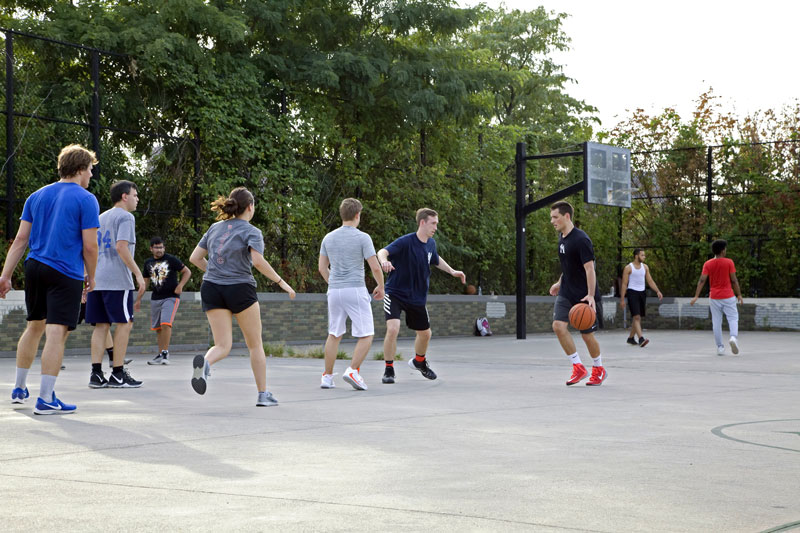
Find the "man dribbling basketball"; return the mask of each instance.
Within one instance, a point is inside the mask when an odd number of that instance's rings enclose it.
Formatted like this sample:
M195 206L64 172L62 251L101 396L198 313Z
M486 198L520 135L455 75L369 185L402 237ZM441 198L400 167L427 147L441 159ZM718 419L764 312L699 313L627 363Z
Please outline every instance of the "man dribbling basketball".
M554 308L553 328L563 349L573 364L573 372L566 385L574 385L587 377L588 371L582 363L572 337L567 328L571 307L580 302L585 302L599 315L602 311L594 264L594 254L592 241L584 231L574 227L572 219L574 212L572 205L565 201L560 201L551 205L551 223L559 234L559 258L562 270L562 274L557 282L550 287L550 294L557 297ZM581 335L593 361L592 375L586 385L593 386L601 385L607 376L607 371L603 368L599 344L593 333L599 327L596 319L594 323L589 329L581 330Z

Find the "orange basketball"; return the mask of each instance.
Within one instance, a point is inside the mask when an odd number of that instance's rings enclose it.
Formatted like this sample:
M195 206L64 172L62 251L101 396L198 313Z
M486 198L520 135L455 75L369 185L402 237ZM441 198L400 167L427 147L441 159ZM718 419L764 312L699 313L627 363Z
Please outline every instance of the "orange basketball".
M596 313L587 303L578 303L572 307L569 313L569 323L575 328L579 330L585 330L592 327L596 320Z

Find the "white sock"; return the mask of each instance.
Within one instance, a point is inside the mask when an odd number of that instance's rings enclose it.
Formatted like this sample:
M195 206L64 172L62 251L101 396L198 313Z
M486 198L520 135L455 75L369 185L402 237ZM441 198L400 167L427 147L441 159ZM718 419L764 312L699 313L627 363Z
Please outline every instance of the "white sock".
M54 398L54 387L56 382L57 376L42 374L41 379L40 393L39 397L48 402L52 402Z
M568 356L573 364L582 364L582 362L577 351L573 354Z
M602 366L602 362L601 355L599 355L595 358L593 358L593 366L603 367Z
M26 388L26 380L29 370L30 369L16 367L16 377L15 388L19 388L24 389Z

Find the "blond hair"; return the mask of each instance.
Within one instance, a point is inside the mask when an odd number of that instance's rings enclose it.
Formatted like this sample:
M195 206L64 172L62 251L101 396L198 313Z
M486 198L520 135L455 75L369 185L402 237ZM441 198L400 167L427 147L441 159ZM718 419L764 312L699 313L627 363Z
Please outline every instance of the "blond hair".
M58 173L60 178L69 178L86 169L91 165L97 164L96 154L80 145L76 144L72 144L63 148L58 157Z

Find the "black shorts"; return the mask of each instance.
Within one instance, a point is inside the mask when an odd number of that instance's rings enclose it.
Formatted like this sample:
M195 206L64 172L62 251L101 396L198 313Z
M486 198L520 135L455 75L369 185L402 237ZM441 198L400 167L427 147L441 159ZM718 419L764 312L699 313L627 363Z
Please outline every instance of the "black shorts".
M51 267L34 259L28 259L25 263L25 297L28 321L46 320L46 324L53 324L66 325L69 331L75 330L77 325L84 282L71 278Z
M214 309L224 309L228 310L232 313L237 314L245 310L258 301L255 287L248 283L244 283L228 285L217 284L209 281L203 281L201 287L201 294L202 308L204 312Z
M396 296L393 296L386 293L383 301L385 318L387 321L391 319L400 319L401 312L405 312L406 318L406 324L409 329L417 331L422 331L430 329L429 315L425 306L412 305L403 301Z
M554 307L554 321L560 321L569 323L569 313L572 307L580 301L573 302L565 297L558 295L556 299ZM600 325L600 318L602 315L602 303L599 297L595 300L596 308L596 319L592 327L584 330L580 330L581 333L591 333L597 330Z
M626 298L630 312L632 316L640 316L644 317L646 313L646 291L629 290L626 291Z

